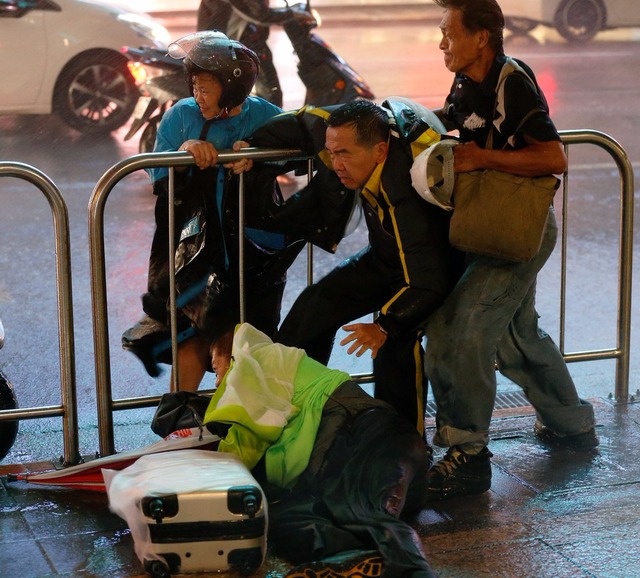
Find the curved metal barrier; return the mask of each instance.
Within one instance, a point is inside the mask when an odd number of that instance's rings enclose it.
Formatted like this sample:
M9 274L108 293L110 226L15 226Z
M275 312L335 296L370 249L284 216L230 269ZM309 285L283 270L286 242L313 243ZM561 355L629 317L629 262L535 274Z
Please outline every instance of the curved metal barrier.
M58 311L61 390L61 406L44 406L0 411L0 421L7 421L17 419L31 419L62 416L64 445L63 465L73 465L80 461L78 434L75 364L71 271L69 223L67 208L58 188L48 176L32 166L16 162L0 162L0 176L16 177L32 183L45 194L52 209L55 244Z
M619 143L607 134L592 129L559 131L568 155L568 146L574 144L590 144L598 146L608 152L616 163L620 176L620 223L618 273L618 330L616 347L612 349L605 349L563 354L567 362L609 359L616 359L615 399L619 401L628 399L630 362L633 246L634 190L634 174L630 159ZM564 352L566 282L567 227L563 222L562 237L562 274L560 306L561 312L560 349ZM570 174L566 173L563 180L563 215L567 215L567 193Z
M169 167L169 207L173 206L174 167L193 165L193 158L187 151L164 153L151 153L136 155L118 163L103 175L94 188L89 203L89 235L94 338L97 402L100 455L108 455L114 452L113 410L154 406L159 402L160 396L151 396L113 400L111 384L105 265L104 234L104 208L109 194L117 183L127 175L137 170L155 167ZM242 153L232 152L219 152L219 160L221 164L248 157L254 160L270 160L302 158L299 151L260 149L244 149ZM240 192L240 206L243 207L244 183L241 177ZM171 211L169 217L170 226L174 220ZM175 368L175 345L173 351ZM171 331L175 339L176 330ZM241 256L243 250L240 242ZM174 318L171 326L175 325Z
M96 184L89 203L89 234L97 401L100 454L105 455L114 453L113 410L152 406L158 404L159 396L112 400L105 270L104 235L104 209L107 197L117 182L132 172L153 167L168 166L172 175L174 167L193 164L192 156L185 152L170 153L152 153L134 156L115 165ZM0 421L54 417L63 417L64 463L70 465L80 461L78 435L73 318L70 264L69 231L67 208L56 185L38 169L21 163L0 162L0 175L21 178L32 183L44 193L52 209L56 251L61 388L62 400L60 406L47 406L0 411ZM573 130L560 133L566 149L572 144L591 144L601 147L613 157L621 176L620 193L620 217L617 344L612 348L563 354L568 362L610 359L616 360L615 397L619 402L628 398L630 357L634 187L633 169L626 153L616 141L604 133L588 130ZM251 150L240 153L224 152L219 156L222 163L247 156L261 160L273 160L285 158L301 158L298 151ZM563 222L561 251L562 256L560 349L564 349L566 286L567 231ZM567 214L567 193L570 175L566 173L564 181L563 214ZM353 375L355 380L365 384L373 379L370 374ZM309 249L308 282L312 281L312 253Z
M110 191L121 178L134 171L144 168L165 166L170 168L170 179L172 183L173 168L193 164L192 157L186 152L170 153L152 153L134 156L119 163L104 175L94 189L89 206L89 239L91 251L92 286L98 415L100 453L104 455L114 453L113 410L153 406L159 402L159 396L112 400L109 361L103 227L104 204ZM601 132L590 130L560 131L566 149L572 144L593 144L606 150L614 159L621 175L620 197L621 215L618 292L618 329L617 342L614 348L563 354L568 362L608 359L616 359L615 396L618 401L628 399L629 384L631 309L631 283L633 240L634 175L630 160L620 145L611 137ZM249 155L252 159L273 160L284 158L299 158L299 151L282 151L250 149L248 154L246 150L241 153L224 152L220 154L220 163L229 162ZM564 350L566 282L567 236L566 223L563 223L562 238L561 321L560 349ZM569 176L568 171L564 177L563 214L566 214ZM373 375L359 374L352 377L360 383L372 382ZM308 283L312 282L312 254L310 250L307 274ZM241 183L241 196L244 189Z

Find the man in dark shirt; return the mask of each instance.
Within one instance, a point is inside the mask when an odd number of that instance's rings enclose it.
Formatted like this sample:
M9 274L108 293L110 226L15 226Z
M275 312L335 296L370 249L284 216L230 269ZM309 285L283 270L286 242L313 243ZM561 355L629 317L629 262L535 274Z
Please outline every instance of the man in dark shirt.
M429 494L433 498L482 493L491 487L491 471L488 432L496 394L496 369L520 386L537 412L536 435L547 442L598 444L594 432L594 413L591 404L580 399L561 353L550 337L538 327L535 303L536 276L554 249L558 226L551 206L540 252L530 262L518 263L468 253L466 271L445 303L429 320L427 328L426 370L431 383L437 408L437 430L433 444L449 448L445 457L434 465L429 474ZM456 77L440 115L448 130L458 129L463 144L454 147L455 173L483 169L494 169L518 175L533 176L563 173L568 163L560 138L549 116L548 106L531 70L523 63L507 58L503 51L504 16L496 0L435 0L445 11L441 24L442 40L440 44L446 66ZM506 65L510 73L498 89L498 80ZM492 147L486 148L487 138L492 132Z

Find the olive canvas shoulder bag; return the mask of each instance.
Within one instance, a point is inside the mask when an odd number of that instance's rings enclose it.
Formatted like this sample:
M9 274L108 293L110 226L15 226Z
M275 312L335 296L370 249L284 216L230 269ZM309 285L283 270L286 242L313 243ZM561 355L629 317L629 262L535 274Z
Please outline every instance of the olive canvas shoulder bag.
M530 261L539 251L546 226L549 209L560 182L558 178L552 175L533 177L519 176L495 170L479 170L456 174L453 195L453 211L450 224L449 239L452 246L464 251L517 262ZM524 117L518 129L534 114L535 110ZM491 148L493 128L488 137L486 148ZM499 84L504 82L506 73Z

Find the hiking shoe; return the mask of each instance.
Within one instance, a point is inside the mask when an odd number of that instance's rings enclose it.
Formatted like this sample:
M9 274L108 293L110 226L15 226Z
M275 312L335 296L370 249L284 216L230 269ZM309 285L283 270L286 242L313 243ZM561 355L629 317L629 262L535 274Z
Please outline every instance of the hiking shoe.
M493 455L486 447L479 453L475 455L465 453L460 447L454 446L449 449L444 457L433 465L428 474L428 497L435 500L464 495L474 495L482 493L490 489L491 485L491 466L490 459Z
M543 443L549 446L554 447L572 449L579 451L586 451L595 449L600 444L594 428L582 433L562 436L557 434L539 421L536 421L534 428L534 435Z
M285 578L373 578L382 576L383 564L383 558L376 552L369 552L352 557L347 553L348 558L344 559L346 555L338 555L324 560L316 561L300 565L295 568L288 573Z

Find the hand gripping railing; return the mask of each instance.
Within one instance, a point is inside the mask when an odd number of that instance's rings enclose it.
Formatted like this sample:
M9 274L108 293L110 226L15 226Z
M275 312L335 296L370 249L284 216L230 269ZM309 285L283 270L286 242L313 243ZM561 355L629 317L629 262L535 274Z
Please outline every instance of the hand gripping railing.
M174 167L195 165L193 156L187 152L177 152L140 154L121 161L109 169L96 184L89 202L89 234L96 379L98 422L101 455L114 454L113 410L157 405L160 398L156 396L132 398L112 400L110 368L104 239L104 209L109 193L122 178L136 170L157 167L169 167L169 226L174 227L173 207L174 203ZM246 148L241 152L219 151L218 164L223 164L245 158L255 160L308 159L298 151ZM174 376L177 369L175 340L177 333L176 328L175 309L172 302L171 326L172 330ZM240 208L239 223L244 221L244 180L241 174L239 204ZM240 292L241 321L244 317L244 287L241 275ZM240 238L239 248L241 263L244 251L242 235ZM170 240L169 253L174 255L173 235L169 235ZM170 280L174 283L173 258L170 262ZM175 293L173 284L170 293L173 300Z
M73 465L80 461L78 434L73 317L69 223L67 207L57 187L49 177L34 167L19 162L0 162L0 176L16 177L31 182L44 193L51 207L53 218L57 279L60 370L61 384L61 406L44 406L0 411L0 421L7 421L17 419L31 419L62 416L63 425L64 454L62 458L64 465Z

